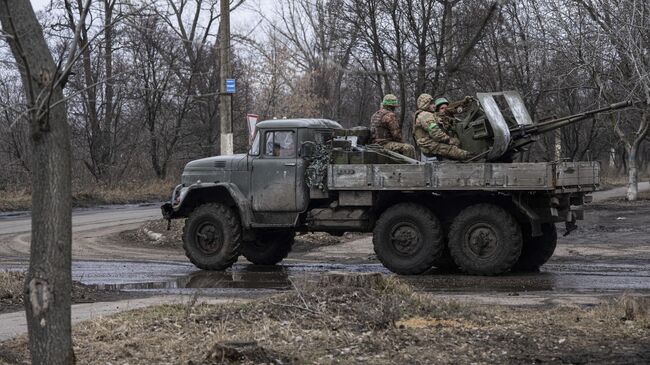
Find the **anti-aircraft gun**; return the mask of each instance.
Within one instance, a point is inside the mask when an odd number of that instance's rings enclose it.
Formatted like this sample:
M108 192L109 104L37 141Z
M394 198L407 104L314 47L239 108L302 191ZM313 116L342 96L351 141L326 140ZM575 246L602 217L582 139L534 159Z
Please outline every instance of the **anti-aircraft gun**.
M515 153L524 151L526 146L536 141L536 137L544 133L588 119L600 113L625 108L631 106L632 102L626 101L617 103L601 108L559 118L555 118L534 124L519 93L515 91L503 91L505 92L478 93L476 99L467 100L467 105L451 112L457 111L451 118L453 127L461 143L462 148L471 152L477 156L470 161L511 162ZM497 98L506 105L499 105Z

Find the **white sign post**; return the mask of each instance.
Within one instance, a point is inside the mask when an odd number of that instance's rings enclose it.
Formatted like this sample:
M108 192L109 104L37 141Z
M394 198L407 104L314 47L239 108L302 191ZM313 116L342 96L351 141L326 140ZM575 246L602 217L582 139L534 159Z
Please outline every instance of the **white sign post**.
M259 117L258 115L254 114L247 114L247 123L249 134L249 145L253 140L256 130L256 125L258 121Z

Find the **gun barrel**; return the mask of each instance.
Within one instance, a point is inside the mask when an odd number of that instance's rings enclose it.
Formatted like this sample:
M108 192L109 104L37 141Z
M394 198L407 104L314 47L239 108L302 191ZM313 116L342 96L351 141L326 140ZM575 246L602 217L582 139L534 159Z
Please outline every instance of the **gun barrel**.
M609 106L576 114L539 123L531 125L525 126L525 131L528 133L540 134L569 125L582 120L587 119L597 114L604 112L625 108L634 104L630 101L624 101L609 105Z

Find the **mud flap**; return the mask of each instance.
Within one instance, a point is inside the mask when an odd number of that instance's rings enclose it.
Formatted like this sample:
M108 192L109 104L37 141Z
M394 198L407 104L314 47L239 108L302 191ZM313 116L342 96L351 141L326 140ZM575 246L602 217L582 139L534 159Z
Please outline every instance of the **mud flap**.
M174 218L174 211L171 203L166 203L161 206L161 209L163 217L169 221Z
M562 235L565 237L578 228L577 224L576 223L576 217L574 213L572 212L569 213L569 219L565 222L565 226L566 232Z

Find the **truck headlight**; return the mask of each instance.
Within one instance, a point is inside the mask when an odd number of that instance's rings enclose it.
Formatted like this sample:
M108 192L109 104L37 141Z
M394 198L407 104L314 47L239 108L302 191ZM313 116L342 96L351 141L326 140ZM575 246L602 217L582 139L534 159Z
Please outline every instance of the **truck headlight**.
M174 191L172 197L172 202L173 206L176 206L180 204L186 196L190 188L179 185Z

